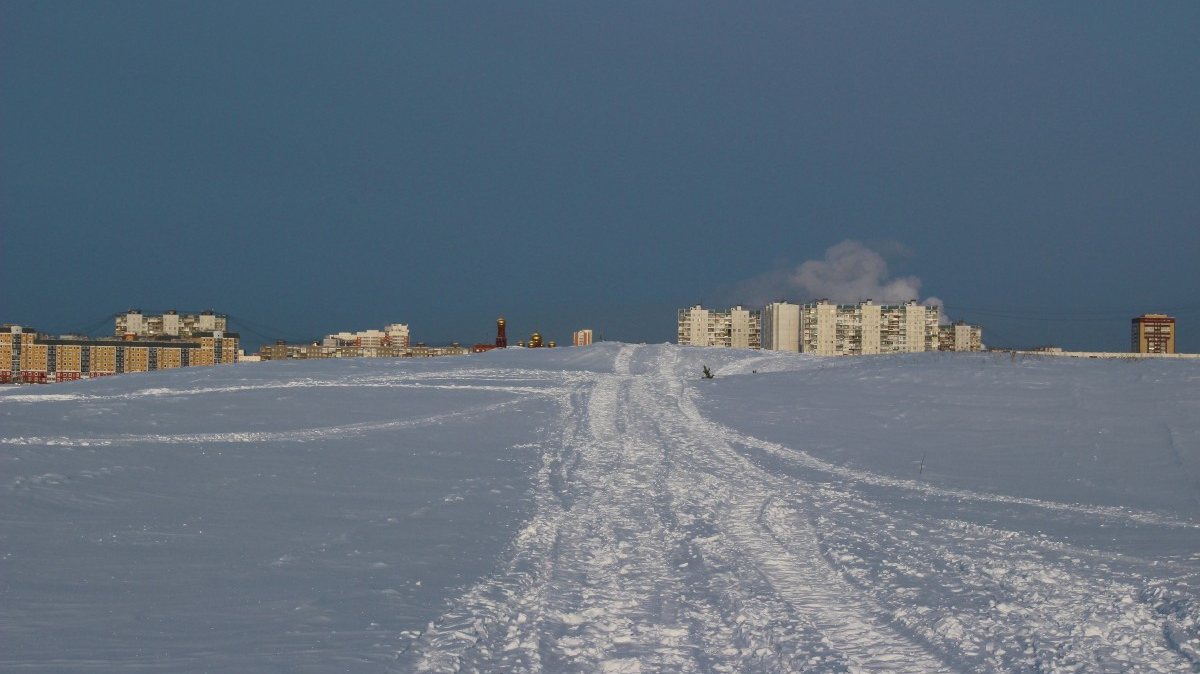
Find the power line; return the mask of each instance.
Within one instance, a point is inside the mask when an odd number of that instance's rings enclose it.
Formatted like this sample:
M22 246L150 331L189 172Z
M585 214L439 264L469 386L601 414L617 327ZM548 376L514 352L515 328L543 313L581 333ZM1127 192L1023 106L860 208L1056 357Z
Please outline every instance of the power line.
M1032 307L952 305L947 307L948 312L958 316L977 316L1003 320L1048 323L1109 323L1120 320L1129 320L1143 313L1129 308L1098 308L1060 307L1056 308ZM1179 315L1200 312L1200 306L1157 307L1155 312Z
M308 343L316 340L309 337L298 337L287 330L283 330L257 323L241 317L227 314L228 322L239 328L238 332L246 332L266 342L272 342L278 340L282 340L293 343Z
M1070 306L1048 307L1030 307L987 305L953 305L948 303L947 308L957 312L964 311L1002 315L1039 316L1043 315L1081 317L1132 317L1146 312L1125 306L1119 307L1078 307ZM1200 305L1196 306L1178 306L1156 307L1155 311L1161 313L1188 313L1200 311ZM1139 306L1150 306L1149 303L1139 303Z
M90 336L94 336L99 332L107 325L111 326L115 325L113 314L107 314L102 317L91 321L84 326L68 331L72 334L78 334Z

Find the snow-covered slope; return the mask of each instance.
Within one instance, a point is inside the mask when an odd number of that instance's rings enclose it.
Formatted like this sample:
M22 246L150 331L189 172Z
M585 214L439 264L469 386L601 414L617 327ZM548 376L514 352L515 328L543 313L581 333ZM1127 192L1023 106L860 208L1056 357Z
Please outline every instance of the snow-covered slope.
M842 359L731 350L605 344L584 348L504 351L462 358L268 363L153 373L0 392L0 668L6 671L311 672L346 671L1187 671L1200 669L1200 371L1193 363L1058 360L958 354ZM718 377L699 379L706 364Z

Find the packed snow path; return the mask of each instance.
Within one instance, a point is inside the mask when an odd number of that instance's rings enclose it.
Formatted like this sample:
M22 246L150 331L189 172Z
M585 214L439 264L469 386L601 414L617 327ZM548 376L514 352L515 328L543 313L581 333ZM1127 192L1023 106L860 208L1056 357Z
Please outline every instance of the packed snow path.
M1040 535L977 524L970 515L982 504L1026 520L1068 518L1084 526L1157 528L1195 539L1196 524L1147 513L938 489L825 464L805 454L801 445L786 447L754 438L708 419L696 405L695 362L682 362L679 349L626 347L616 355L614 373L577 382L564 399L562 417L544 441L536 512L515 542L504 570L466 593L401 656L402 669L418 671L790 672L1085 671L1185 671L1199 668L1195 564L1167 565L1113 552L1073 547Z
M1076 361L962 354L836 359L737 350L603 344L581 349L510 350L465 358L291 362L159 372L58 385L0 389L0 671L276 672L1169 672L1200 671L1200 368L1193 363ZM718 374L712 382L699 377L705 364Z

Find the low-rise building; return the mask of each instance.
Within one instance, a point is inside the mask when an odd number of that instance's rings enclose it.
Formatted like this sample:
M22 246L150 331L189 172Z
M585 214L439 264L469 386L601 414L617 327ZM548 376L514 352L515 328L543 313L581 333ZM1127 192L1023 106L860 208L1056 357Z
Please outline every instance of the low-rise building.
M320 341L306 344L290 345L281 340L272 345L260 346L259 360L270 360L367 357L404 357L413 355L409 345L410 333L408 324L392 324L386 326L381 330L372 329L358 332L341 332L328 335Z
M261 347L259 352L260 360L267 361L332 358L338 357L346 352L338 350L345 347L327 347L319 342L300 344L287 344L284 340L279 340L273 345L265 345Z
M382 347L391 347L408 348L410 336L409 326L405 324L393 324L387 326L382 330L371 329L358 332L341 332L326 336L322 342L323 346L356 346L371 349L376 349Z
M342 332L328 335L319 342L290 345L281 340L272 345L265 345L260 348L259 359L264 361L271 360L344 358L358 357L377 358L424 357L470 354L472 348L464 348L457 344L431 347L421 343L410 345L409 325L403 324L391 324L380 330L369 330L352 333Z
M328 357L401 357L408 354L410 334L408 324L393 324L387 326L382 330L369 330L357 332L342 332L326 336L321 342L321 346L330 353Z
M472 349L468 347L464 347L457 343L446 346L428 346L420 343L410 348L409 357L434 357L464 355L468 355L472 353Z

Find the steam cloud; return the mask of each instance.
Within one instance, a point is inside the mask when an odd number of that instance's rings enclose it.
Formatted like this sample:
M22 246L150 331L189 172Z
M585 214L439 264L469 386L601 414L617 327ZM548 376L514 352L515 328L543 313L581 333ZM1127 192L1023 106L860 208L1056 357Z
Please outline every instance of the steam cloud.
M829 248L822 259L805 261L797 267L769 272L738 284L735 293L751 306L761 306L783 299L794 302L804 302L825 298L834 303L854 303L869 299L877 303L901 303L920 298L921 280L914 276L891 278L886 260L882 254L858 241L845 240ZM923 299L922 304L943 308L943 301L934 296ZM948 322L943 310L940 315L942 322Z

